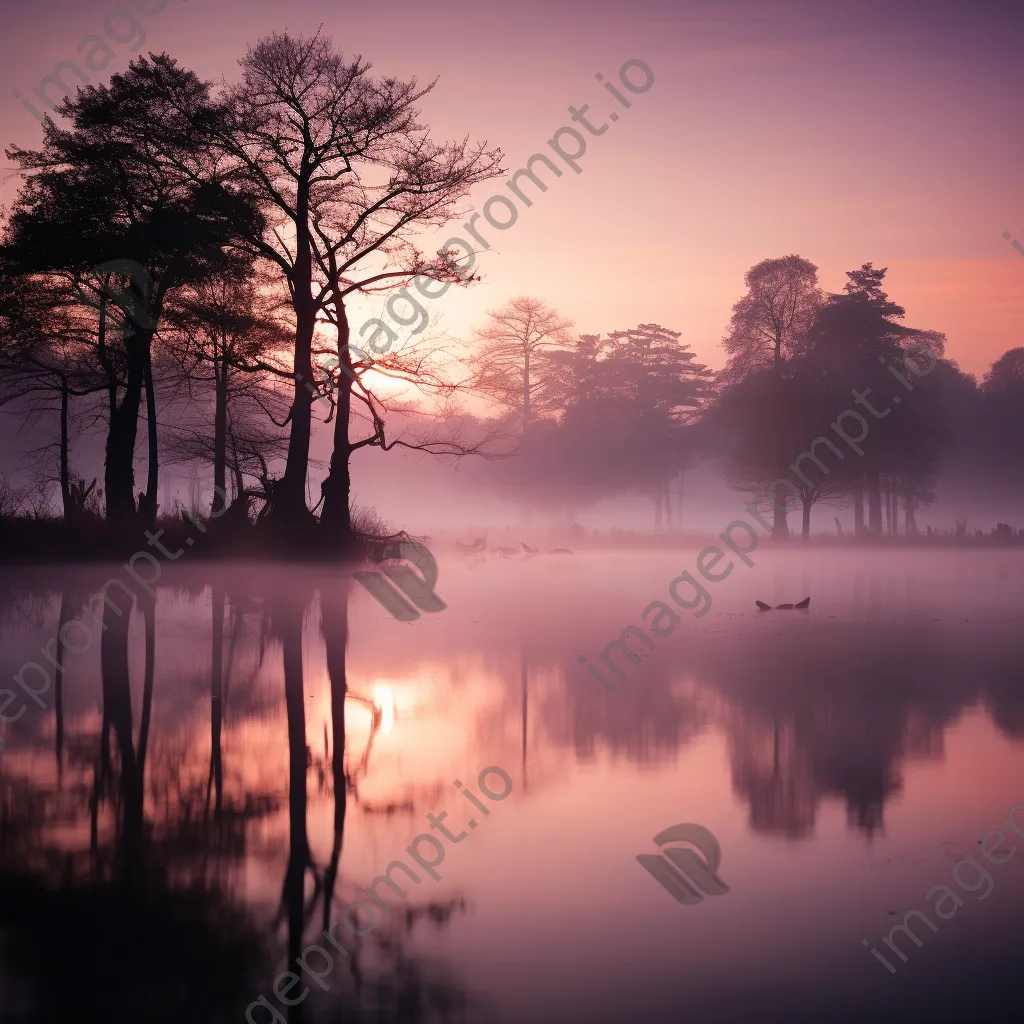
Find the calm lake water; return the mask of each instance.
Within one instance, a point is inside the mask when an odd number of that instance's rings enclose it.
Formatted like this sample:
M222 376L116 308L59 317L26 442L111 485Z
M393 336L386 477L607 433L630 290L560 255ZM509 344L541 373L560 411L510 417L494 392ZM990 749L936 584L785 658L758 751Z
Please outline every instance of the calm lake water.
M91 644L72 626L63 674L18 720L0 726L0 1021L245 1021L355 1021L579 1022L973 1020L1024 1002L1018 975L1024 940L1024 805L1014 834L1005 817L1024 797L1024 552L762 551L710 589L712 609L699 619L690 612L608 692L585 669L652 601L667 601L670 580L695 564L695 549L471 560L437 550L444 611L399 623L347 573L302 567L166 565L154 600L120 619L107 610ZM8 681L58 630L118 567L5 571L0 577L1 677ZM683 906L637 861L664 828L697 823L718 839L723 891ZM341 923L344 910L397 858L416 870L418 885L395 872L407 899L377 890L395 909L360 938ZM277 977L331 924L342 946L321 986L306 972L294 983ZM434 881L406 850L443 810L457 842L444 841ZM925 912L938 930L909 918L921 945L897 932L905 963L882 941L912 908ZM478 779L491 766L513 780L507 798L488 800ZM753 601L794 602L811 595L810 611L757 613ZM1009 838L988 845L1005 863L987 861L978 840L994 828ZM968 863L953 868L966 853L992 878L991 892ZM898 969L894 975L861 942L864 938ZM481 781L502 796L500 772ZM428 840L412 849L439 860ZM348 915L364 931L368 910ZM961 902L932 893L946 884Z

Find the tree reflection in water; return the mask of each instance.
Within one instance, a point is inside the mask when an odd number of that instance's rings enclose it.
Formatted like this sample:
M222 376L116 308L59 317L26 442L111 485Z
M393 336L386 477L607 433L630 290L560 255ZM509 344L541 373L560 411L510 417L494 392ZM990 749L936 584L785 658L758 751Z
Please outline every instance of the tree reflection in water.
M16 776L0 763L0 993L0 1020L44 1022L84 1019L153 1024L175 1021L214 1022L244 1018L245 1009L351 899L339 893L347 799L371 770L373 743L381 724L381 708L348 688L346 672L348 580L325 586L320 609L331 691L330 724L322 761L307 746L302 635L315 595L311 587L260 600L217 579L189 596L210 595L209 763L201 775L167 736L153 744L150 731L160 734L159 716L154 716L158 602L147 595L132 608L104 606L100 656L101 710L98 732L67 735L64 705L76 679L64 662L54 695L56 779ZM331 988L284 1012L289 1020L458 1020L465 998L459 987L406 952L406 938L420 920L442 927L465 903L459 900L410 904L356 944L331 977ZM228 767L223 741L230 722L230 694L251 702L255 677L262 668L271 670L276 645L281 651L288 757L288 850L277 913L269 928L238 893L243 866L252 853L253 828L283 804L284 792L254 792ZM333 834L329 861L322 871L312 857L307 834L307 782L311 771L334 796ZM346 763L345 704L366 706L371 720L369 740L357 762ZM134 728L129 630L137 612L143 621L144 666L137 735ZM254 618L260 623L257 669L246 679L237 677L237 655ZM81 590L93 594L97 586L62 591L57 628L74 617ZM231 623L225 664L225 620Z

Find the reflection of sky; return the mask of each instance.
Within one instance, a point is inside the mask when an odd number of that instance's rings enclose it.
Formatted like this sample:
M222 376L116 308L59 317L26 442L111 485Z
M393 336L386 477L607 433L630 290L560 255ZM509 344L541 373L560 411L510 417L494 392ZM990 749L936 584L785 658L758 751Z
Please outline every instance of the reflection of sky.
M518 292L537 292L558 304L584 331L604 331L657 321L682 331L705 361L720 364L718 343L748 267L764 258L797 251L819 264L825 288L841 289L845 272L868 260L889 268L890 294L907 308L907 323L948 332L951 354L967 370L981 373L1000 352L1019 343L1024 316L1019 257L1001 236L1008 228L1024 241L1024 214L1019 205L1021 68L1018 56L1021 5L1001 0L972 3L879 0L863 3L645 0L628 8L590 3L477 5L471 10L406 3L342 8L325 0L296 0L285 9L275 0L171 1L161 13L144 20L146 50L167 50L207 78L232 77L246 46L275 28L310 33L321 24L347 52L364 54L381 73L441 80L422 106L438 137L486 139L506 151L511 172L568 121L567 106L590 103L595 125L615 107L592 76L613 77L622 61L638 56L653 68L657 81L607 133L590 140L580 176L567 171L482 255L483 285L453 291L431 304L431 321L463 336L485 311ZM89 33L101 33L110 4L60 0L5 12L5 102L0 108L0 140L37 145L40 125L10 93L26 94ZM116 43L107 73L123 70L131 54L127 45ZM504 187L501 180L477 188L467 209ZM378 314L381 300L353 309L355 323ZM9 201L15 183L6 182L0 200Z
M414 932L421 950L453 966L464 983L501 1007L500 1019L621 1020L625 1005L647 1002L650 1020L671 1020L667 1007L685 993L695 1009L751 991L786 990L892 1007L891 978L859 943L865 936L875 944L934 885L950 882L953 863L1024 797L1024 697L1019 688L1019 626L1024 563L1010 552L920 555L817 551L808 556L765 553L751 577L735 574L718 586L712 611L700 621L690 616L610 696L578 670L576 652L596 653L693 559L694 552L607 554L572 559L490 563L471 571L455 559L439 558L445 612L400 625L357 586L349 606L348 690L345 740L349 768L363 764L347 803L339 900L348 903L427 826L426 812L445 810L456 834L474 813L452 785L457 777L474 789L480 769L496 764L512 774L514 789L464 842L447 849L440 880L419 886L417 900L467 896L471 907L445 928ZM268 917L279 900L288 833L288 758L279 643L271 638L259 664L257 602L235 644L225 703L225 801L271 792L283 800L277 811L251 826L235 893ZM168 777L204 788L209 760L209 600L163 595L159 609L153 717L147 777L158 793ZM966 941L983 955L984 970L995 969L1024 905L1024 840L1015 859L993 870L997 888L985 904L968 895L961 916L913 952L898 982L923 999ZM731 892L682 909L634 861L660 829L688 820L709 827L722 845L721 875ZM323 753L330 737L330 685L316 607L305 616L304 654L309 842L315 863L326 864L332 848L334 801ZM52 712L4 728L9 743L0 770L55 785ZM98 718L98 658L87 655L70 663L66 690L68 746L93 759ZM753 612L755 594L774 602L813 595L809 615ZM262 570L249 589L281 597L297 580L286 570ZM47 831L47 842L83 847L89 832L78 820ZM132 635L133 708L138 728L143 638L135 622ZM29 634L48 625L56 606L3 652L28 653ZM319 582L306 574L300 585L306 595ZM239 569L219 577L231 592ZM374 736L370 701L381 713ZM66 769L65 782L91 768Z

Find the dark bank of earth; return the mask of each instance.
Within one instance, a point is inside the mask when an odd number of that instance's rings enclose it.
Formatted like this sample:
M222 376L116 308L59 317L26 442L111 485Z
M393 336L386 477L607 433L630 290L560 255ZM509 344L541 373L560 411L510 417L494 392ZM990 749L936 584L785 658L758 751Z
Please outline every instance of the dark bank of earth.
M60 521L23 519L0 519L0 564L23 565L62 563L74 564L128 559L137 553L149 553L164 561L185 557L189 560L262 560L310 563L360 561L378 543L394 539L390 535L377 537L358 533L344 535L321 524L312 516L302 524L266 521L255 524L243 518L229 519L226 515L222 521L187 517L160 519L152 531L142 524L117 527L102 521L72 528Z

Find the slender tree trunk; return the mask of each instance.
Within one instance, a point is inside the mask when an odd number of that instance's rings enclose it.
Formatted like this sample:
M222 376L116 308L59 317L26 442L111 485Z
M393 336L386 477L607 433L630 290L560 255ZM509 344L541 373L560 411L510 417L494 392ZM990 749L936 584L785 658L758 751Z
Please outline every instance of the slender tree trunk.
M523 390L523 429L522 438L524 449L528 438L531 412L530 403L530 350L528 344L525 348L524 359Z
M787 540L790 535L787 519L786 490L777 486L773 494L774 504L774 515L771 536L773 540ZM779 490L783 490L783 495L779 496Z
M312 293L313 285L312 258L309 219L309 179L307 175L298 180L295 217L296 235L296 252L293 270L293 307L296 319L296 327L293 360L293 402L291 412L291 428L285 473L275 489L275 511L287 525L303 524L310 518L305 499L310 447L312 415L311 405L312 369L311 354L316 314L316 305Z
M214 478L214 494L212 499L211 512L218 513L223 510L226 500L227 424L228 389L228 366L221 359L215 359L214 364L215 393L214 446L213 472Z
M782 353L782 331L776 328L774 363L776 377L777 399L778 408L772 425L776 438L777 456L779 469L777 473L777 478L784 478L788 471L787 439L783 428L784 418L784 398L782 372L783 368ZM784 489L780 500L780 488L776 487L770 497L773 501L773 524L771 534L772 540L785 540L790 537L787 519L786 491Z
M350 502L351 477L350 462L353 450L350 439L351 389L353 385L351 353L349 347L349 326L345 309L340 303L337 310L338 320L338 356L339 362L338 389L335 395L336 408L334 414L333 448L328 475L321 485L323 504L320 521L325 533L325 541L337 550L349 550L353 543Z
M812 503L809 497L804 497L802 507L802 532L801 537L802 543L807 543L809 539Z
M72 503L70 487L69 458L69 390L67 380L62 377L61 382L60 435L60 484L65 523L69 526L74 526L75 510Z
M229 426L228 433L232 449L232 469L235 487L234 500L241 500L244 490L244 480L233 433Z
M311 397L306 386L312 379L311 349L314 319L311 300L308 304L298 303L301 308L297 310L296 347L293 365L295 376L291 415L292 421L285 472L277 487L275 496L276 510L289 522L301 522L309 518L305 498L312 424Z
M861 480L855 485L853 495L854 503L853 507L854 513L854 536L861 537L865 534L864 499L864 492L863 481Z
M881 536L883 530L881 496L878 472L872 468L866 471L866 485L868 504L868 531L871 536Z
M147 435L148 447L147 488L145 498L139 510L141 520L151 530L155 529L158 504L158 482L159 476L157 414L155 399L155 389L152 370L151 335L147 334L144 339L140 336L140 344L145 339L144 362L144 376L147 405Z
M122 526L133 524L136 520L136 511L134 489L134 456L138 422L143 392L143 368L137 355L129 351L125 393L119 406L115 403L111 412L106 448L104 483L106 494L107 520Z
M653 498L654 504L654 526L656 532L660 532L662 528L662 503L663 493L660 479L656 485Z
M913 480L908 473L905 486L905 532L908 537L916 537L918 534L918 528L916 523L914 491Z

